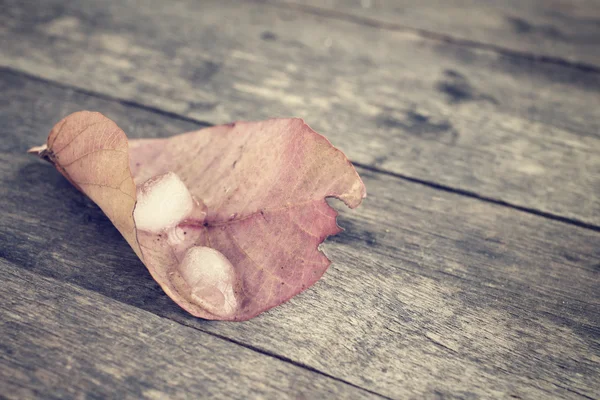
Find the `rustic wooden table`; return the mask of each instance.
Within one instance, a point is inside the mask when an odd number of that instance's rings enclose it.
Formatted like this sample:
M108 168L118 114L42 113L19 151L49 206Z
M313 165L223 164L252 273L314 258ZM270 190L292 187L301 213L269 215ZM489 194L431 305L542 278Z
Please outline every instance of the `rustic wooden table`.
M592 0L354 0L258 1L130 0L0 0L0 14L0 397L15 398L400 398L600 398L600 3ZM101 211L48 165L25 154L26 148L43 142L51 126L64 116L79 109L99 110L117 122L132 137L168 136L211 124L299 115L352 158L363 177L369 194L362 207L352 212L340 206L339 224L348 230L323 245L334 264L315 286L283 305L245 323L210 322L191 317L165 295Z

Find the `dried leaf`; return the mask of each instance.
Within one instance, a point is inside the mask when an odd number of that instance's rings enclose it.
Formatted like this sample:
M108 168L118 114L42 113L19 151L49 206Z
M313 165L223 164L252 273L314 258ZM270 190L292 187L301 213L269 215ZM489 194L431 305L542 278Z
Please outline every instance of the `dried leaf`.
M275 119L259 122L245 122L213 127L164 139L127 140L125 134L112 121L98 113L78 112L65 118L53 128L46 145L29 150L51 161L63 175L98 204L119 230L168 295L191 314L207 319L246 320L287 300L316 282L331 263L318 248L325 238L341 231L335 222L337 214L324 199L328 197L339 198L352 208L357 207L365 196L365 188L357 173L343 154L299 119Z

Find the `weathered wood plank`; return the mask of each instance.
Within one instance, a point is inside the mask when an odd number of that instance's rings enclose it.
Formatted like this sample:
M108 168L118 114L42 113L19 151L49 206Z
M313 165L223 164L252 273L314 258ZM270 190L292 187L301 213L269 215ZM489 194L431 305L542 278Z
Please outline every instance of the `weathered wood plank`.
M2 340L0 347L0 397L11 399L90 399L111 398L118 399L261 398L381 398L349 385L179 324L76 286L33 274L0 259L0 333Z
M597 377L600 372L600 232L575 227L472 199L439 191L382 174L361 170L370 195L357 212L342 211L341 225L349 229L323 246L335 263L318 284L290 302L251 321L237 324L203 321L190 317L167 298L106 218L49 165L7 149L0 157L0 239L2 256L31 271L74 284L184 324L208 331L311 367L392 398L449 396L470 397L549 397L580 398L600 396ZM26 137L36 143L42 141L54 121L77 107L101 110L136 135L160 136L194 128L191 123L20 78L16 74L22 93L9 108L0 108L0 129L3 137ZM28 109L36 110L36 118L26 119Z
M371 25L393 30L414 29L427 36L444 40L463 41L467 44L498 47L499 51L514 51L541 58L551 58L558 63L562 60L586 64L597 69L600 65L600 4L595 0L508 0L501 1L489 0L290 0L270 0L275 3L282 2L319 15L326 15L334 18L349 19L357 23Z
M410 177L476 193L482 196L600 226L600 114L600 74L510 57L491 52L427 40L408 33L375 29L262 4L230 1L175 1L165 8L157 0L116 2L50 0L41 3L29 1L9 2L0 18L0 63L50 79L101 92L214 123L282 115L302 116L317 130L324 133L354 161Z

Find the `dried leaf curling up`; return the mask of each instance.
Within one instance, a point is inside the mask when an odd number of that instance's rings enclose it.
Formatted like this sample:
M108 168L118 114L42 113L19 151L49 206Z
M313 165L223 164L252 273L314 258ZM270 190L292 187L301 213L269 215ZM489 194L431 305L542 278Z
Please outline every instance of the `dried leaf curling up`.
M144 139L127 141L125 134L112 121L98 113L78 112L60 121L50 133L47 144L30 151L51 161L64 176L99 205L123 235L160 285L173 300L193 315L207 319L246 320L287 300L315 283L331 263L318 248L325 238L341 231L336 223L337 213L324 201L328 197L336 197L352 208L357 207L365 196L365 188L354 168L343 154L299 119L275 119L259 122L245 122L213 127L164 139Z

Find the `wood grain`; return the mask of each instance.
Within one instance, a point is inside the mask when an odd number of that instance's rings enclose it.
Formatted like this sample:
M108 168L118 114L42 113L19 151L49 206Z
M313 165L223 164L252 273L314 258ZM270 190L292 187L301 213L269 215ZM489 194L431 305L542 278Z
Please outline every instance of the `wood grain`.
M5 12L0 17L0 63L39 76L213 123L261 119L273 116L300 116L358 163L482 197L600 227L600 115L600 75L573 68L507 56L491 51L428 40L416 34L378 29L271 5L231 1L175 1L165 8L157 0L104 2L51 0L41 3L26 1L6 1Z
M360 209L350 212L343 209L339 223L348 231L328 241L324 249L335 263L315 286L286 304L247 322L237 324L203 321L189 316L166 297L118 233L97 208L47 164L17 153L13 144L0 154L0 255L27 270L92 291L174 321L314 369L391 398L453 397L592 398L600 396L597 377L600 372L600 233L423 186L375 172L360 170L370 195ZM1 132L6 142L28 140L41 143L50 127L73 107L101 110L136 136L162 136L193 128L193 123L64 89L5 73L4 85L18 85L21 96L8 108L0 107ZM140 129L132 129L136 121L141 123Z
M0 396L10 399L52 399L111 398L115 399L264 398L380 398L362 390L332 379L176 323L76 286L33 274L0 259L0 320L1 349L0 358Z
M272 0L273 3L285 3L305 11L334 18L351 20L357 23L392 30L415 30L427 37L474 46L491 47L501 52L519 52L521 56L534 57L552 62L566 62L580 63L597 70L600 66L600 4L595 0L507 0L501 1L489 0L292 0Z

